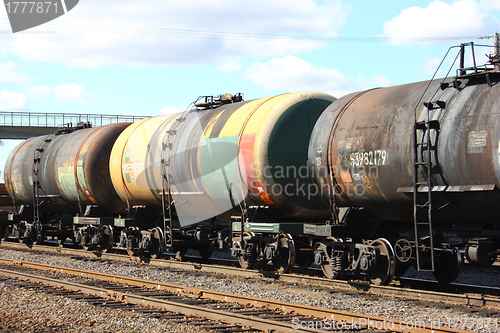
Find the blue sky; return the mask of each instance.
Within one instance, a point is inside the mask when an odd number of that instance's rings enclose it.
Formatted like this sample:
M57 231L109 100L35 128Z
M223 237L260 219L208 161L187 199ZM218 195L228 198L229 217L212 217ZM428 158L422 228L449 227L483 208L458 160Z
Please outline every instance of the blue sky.
M0 7L0 111L59 112L78 113L155 115L182 110L199 96L242 92L247 100L293 91L318 90L340 97L348 93L380 86L396 85L429 79L449 47L464 42L492 44L492 40L478 40L480 36L491 35L500 30L500 0L418 1L325 1L315 0L202 1L198 0L141 2L129 0L113 1L81 0L73 10L52 22L15 34L11 32L5 8ZM16 142L7 141L0 151L0 171L8 152ZM486 62L482 55L477 62ZM478 50L481 55L490 51Z

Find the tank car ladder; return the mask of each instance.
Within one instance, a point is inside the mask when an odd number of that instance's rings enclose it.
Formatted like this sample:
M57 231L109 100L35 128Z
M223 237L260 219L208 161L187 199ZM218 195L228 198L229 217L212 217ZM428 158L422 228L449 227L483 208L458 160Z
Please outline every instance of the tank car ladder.
M175 184L171 170L171 159L173 147L173 143L172 139L177 135L177 132L182 123L186 121L188 114L193 111L198 111L198 102L203 98L205 98L205 102L208 102L206 96L200 96L198 99L190 104L173 123L169 130L167 130L163 138L162 149L162 170L162 190L161 194L162 202L162 207L163 229L165 240L167 240L167 234L168 236L169 244L165 244L173 247L173 208L174 202L172 192L172 188Z
M190 105L180 116L179 118L176 118L174 123L164 136L162 146L162 157L161 161L162 165L162 190L161 194L162 202L162 208L163 230L164 237L169 246L173 247L173 210L172 212L173 198L171 188L174 186L173 177L171 173L171 160L173 145L172 138L177 135L177 129L186 119L186 114L190 112L192 106Z
M40 202L40 198L46 197L38 178L40 172L40 168L41 158L45 149L52 140L56 137L57 133L53 133L43 140L39 146L35 151L34 155L33 170L33 210L34 218L33 222L36 224L40 221L40 206L44 202Z
M433 165L431 151L436 152L437 146L437 132L439 129L439 121L430 119L430 111L434 109L445 108L440 101L435 103L424 103L426 110L424 120L420 121L415 120L414 129L414 186L413 190L414 220L415 246L417 269L420 271L434 271L435 265L434 245L432 219L432 171L437 166ZM424 268L424 253L428 251L430 254L430 267ZM423 242L423 234L428 234L428 245ZM435 134L436 142L432 142L433 131ZM419 193L426 194L420 197ZM419 171L423 168L423 172Z
M57 130L51 134L43 140L35 151L34 155L33 166L32 178L33 184L33 225L35 229L36 235L36 241L41 242L43 237L42 232L42 227L40 219L40 207L46 202L39 199L43 198L58 197L51 195L46 195L42 188L39 180L40 168L41 159L44 151L49 144L59 133Z
M176 186L175 181L171 172L171 158L173 150L173 144L172 139L176 136L181 124L187 120L187 115L192 112L197 112L202 110L213 109L225 104L234 103L243 101L243 93L238 93L235 95L225 94L217 97L211 96L200 96L185 109L178 118L176 118L170 129L165 134L163 138L161 157L162 167L162 190L161 194L162 202L162 212L165 239L167 239L167 223L169 224L171 236L173 233L173 210L174 204L172 187ZM170 241L168 245L173 247L173 237L169 237ZM192 194L198 194L196 191Z
M61 197L58 195L47 195L44 191L39 180L41 159L45 149L50 143L53 140L58 136L62 134L72 133L71 132L77 129L87 128L91 127L90 123L79 123L74 128L70 122L66 127L62 126L58 127L55 131L46 137L40 144L37 148L34 153L33 168L32 176L33 190L33 221L35 228L40 227L40 208L45 202L39 199L47 199Z

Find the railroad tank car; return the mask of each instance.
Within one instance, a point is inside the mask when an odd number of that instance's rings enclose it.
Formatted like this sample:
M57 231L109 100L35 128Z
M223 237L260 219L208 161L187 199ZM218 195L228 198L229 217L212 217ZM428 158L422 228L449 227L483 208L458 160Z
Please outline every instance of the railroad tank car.
M286 184L296 182L290 176L281 178L274 171L282 168L307 166L307 149L311 132L318 117L335 98L326 94L315 92L300 92L243 102L223 105L217 108L187 113L179 126L175 124L182 115L175 114L145 119L133 124L120 135L113 148L110 159L110 170L113 183L120 197L131 206L138 205L161 206L161 192L163 188L161 160L168 158L161 155L172 127L176 127L168 143L172 147L169 156L171 182L176 189L189 180L193 180L191 195L203 192L212 202L229 201L228 184L233 182L236 195L255 205L267 205L284 218L308 218L325 217L326 206L314 201L305 201L290 190L291 195L272 189L281 183ZM216 216L218 212L210 212L204 217L180 219L181 227ZM194 205L203 204L205 199L193 200ZM223 204L222 212L228 210Z
M322 265L325 274L332 276L351 273L356 266L369 274L372 269L383 284L396 273L395 266L402 273L410 264L422 270L434 271L435 278L447 283L458 275L463 252L472 263L492 263L496 258L499 246L500 224L498 218L500 211L500 74L496 65L485 69L461 69L457 77L362 91L342 97L330 105L319 119L313 131L309 151L311 171L324 201L333 208L332 238L318 243L315 250L316 263ZM354 254L353 249L370 252L366 240L378 238L374 246L385 254L381 260L382 266L371 261L376 256ZM349 207L347 214L340 218L335 214L340 207ZM346 242L346 237L353 237L352 241Z
M21 240L43 240L43 236L70 237L85 248L106 251L117 245L134 255L162 256L165 245L183 254L189 246L198 250L203 257L208 257L216 243L221 248L229 248L244 269L271 263L279 273L289 272L294 265L307 266L314 260L327 277L366 275L374 284L386 284L411 266L433 272L439 282L449 282L458 275L464 253L469 262L482 265L491 264L500 252L499 198L500 157L499 107L500 55L491 56L491 66L463 68L465 49L461 46L461 66L456 77L364 91L345 96L340 99L319 92L299 92L244 102L241 95L203 96L184 112L146 119L116 131L112 139L91 146L93 129L67 130L21 144L13 154L5 173L7 186L19 210L13 217L13 233ZM80 153L101 149L98 176L84 172ZM65 146L72 134L79 139Z
M74 238L73 229L73 216L78 215L83 216L88 208L99 206L100 214L110 214L125 210L126 206L113 188L109 173L109 154L117 137L131 123L121 123L88 129L88 124L63 128L53 134L29 139L21 143L11 151L6 164L4 175L6 187L19 213L15 222L13 232L16 237L24 241L41 240L48 235L58 237L62 242L68 237Z
M336 99L328 94L306 91L243 102L242 95L204 96L183 113L145 119L131 125L126 124L94 129L63 130L51 136L35 138L22 143L11 155L5 174L9 190L20 209L14 216L13 235L23 241L43 241L44 236L55 236L63 240L68 236L86 249L107 251L117 245L126 249L130 255L141 255L146 252L153 257L161 257L165 245L183 254L189 246L198 250L203 257L209 256L215 244L225 248L230 245L244 266L272 261L280 271L290 270L296 260L292 235L304 220L322 220L329 215L329 207L316 195L306 195L305 188L312 186L312 180L307 174L307 151L312 129L323 110Z
M323 93L306 91L235 103L225 103L222 98L216 108L210 101L195 102L195 107L182 114L175 114L145 119L130 126L118 138L111 153L110 170L114 187L129 209L142 214L161 213L165 219L164 235L172 241L177 241L177 248L181 247L178 241L182 239L189 244L189 239L195 239L202 253L208 256L214 239L228 240L229 230L212 225L231 218L229 211L241 215L242 211L247 217L247 222L264 221L271 219L291 220L323 218L329 214L328 207L316 196L305 198L296 188L307 186L311 181L309 177L297 178L294 173L300 169L307 170L307 153L310 135L318 117L335 98ZM122 246L139 251L142 236L139 230L129 228L123 233ZM276 239L274 234L266 239L260 237L255 256L266 250L276 252ZM175 215L162 210L174 201ZM122 222L133 227L134 222L132 218ZM170 236L175 230L183 230ZM204 241L207 247L200 245Z

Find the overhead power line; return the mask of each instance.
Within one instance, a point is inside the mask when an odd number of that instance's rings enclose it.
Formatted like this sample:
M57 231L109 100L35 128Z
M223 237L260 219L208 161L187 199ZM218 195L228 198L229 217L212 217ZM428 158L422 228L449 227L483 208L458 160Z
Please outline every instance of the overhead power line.
M102 33L128 34L135 35L143 35L163 37L205 39L241 40L248 41L268 41L270 40L284 42L315 42L338 43L353 43L388 42L388 41L405 43L412 42L434 42L452 40L465 40L478 39L480 36L449 36L437 37L433 36L425 37L406 37L398 39L387 37L346 37L314 35L284 34L271 34L257 33L216 31L202 30L174 29L123 24L83 21L65 20L60 18L41 26L50 29L83 31L94 31ZM8 17L4 14L0 16L0 22L9 22ZM25 20L31 20L28 16ZM24 34L31 31L27 30Z

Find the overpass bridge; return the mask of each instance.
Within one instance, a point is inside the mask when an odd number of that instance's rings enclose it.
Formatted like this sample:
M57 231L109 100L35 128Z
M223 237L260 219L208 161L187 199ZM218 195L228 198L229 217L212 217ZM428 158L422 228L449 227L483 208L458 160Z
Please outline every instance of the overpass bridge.
M62 113L42 113L20 112L0 112L0 139L26 139L31 137L49 134L53 133L58 128L67 126L67 124L74 125L80 122L87 122L91 123L93 127L97 127L115 123L128 122L134 122L146 118L150 116L116 115L82 114Z

